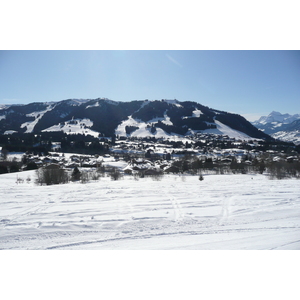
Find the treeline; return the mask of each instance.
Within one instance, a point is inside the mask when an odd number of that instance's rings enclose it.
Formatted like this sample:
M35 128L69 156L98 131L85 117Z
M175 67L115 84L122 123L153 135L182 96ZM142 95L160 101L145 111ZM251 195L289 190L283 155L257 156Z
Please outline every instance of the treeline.
M300 178L300 160L290 162L282 161L274 161L270 162L262 160L254 159L252 166L244 162L238 162L235 158L229 163L225 164L219 161L216 162L209 158L204 161L200 160L196 157L186 156L178 160L174 161L168 169L164 171L157 169L139 170L135 172L124 172L128 175L132 175L136 181L140 179L138 178L150 177L154 180L161 180L165 173L182 174L189 174L199 176L199 180L204 180L203 176L205 173L216 174L245 174L249 173L254 174L266 174L271 179ZM41 168L36 171L37 177L36 183L40 185L47 185L67 183L71 181L78 181L82 183L86 183L92 180L99 180L101 177L108 176L113 180L118 180L123 177L123 173L116 167L107 167L101 166L95 169L83 168L80 171L76 166L72 172L62 168Z
M173 162L169 169L165 170L169 173L189 173L193 175L200 175L204 173L219 174L246 174L250 173L263 174L270 176L270 179L274 179L295 178L300 179L300 157L295 159L274 161L271 157L265 157L255 158L250 161L244 159L244 160L239 161L235 158L224 160L214 160L211 158L206 158L205 160L201 160L195 156L187 155Z
M61 132L45 132L40 134L28 133L21 134L19 133L15 133L11 135L0 135L0 146L5 149L9 152L28 152L32 153L36 155L42 153L45 155L47 155L49 151L53 151L53 147L54 143L60 148L59 151L64 152L78 153L87 154L100 154L100 155L108 153L111 142L104 138L101 139L88 135L77 134L71 135Z

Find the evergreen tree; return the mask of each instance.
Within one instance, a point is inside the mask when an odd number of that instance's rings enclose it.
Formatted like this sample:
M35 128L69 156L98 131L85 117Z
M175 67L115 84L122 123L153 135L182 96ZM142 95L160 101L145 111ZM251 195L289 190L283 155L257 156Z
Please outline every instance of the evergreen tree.
M76 166L73 171L71 177L73 181L77 181L80 180L81 174L81 173L78 168L77 166Z

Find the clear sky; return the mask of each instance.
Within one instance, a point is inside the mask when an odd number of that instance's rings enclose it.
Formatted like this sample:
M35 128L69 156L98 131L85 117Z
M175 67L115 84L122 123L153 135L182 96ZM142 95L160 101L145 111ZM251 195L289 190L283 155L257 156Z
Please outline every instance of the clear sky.
M102 97L118 101L169 99L176 99L180 101L195 101L212 108L240 114L252 121L263 115L268 115L272 110L291 114L300 113L300 51L225 51L191 50L147 50L135 51L127 50L71 51L39 50L15 51L5 50L0 52L0 104L24 104L34 102L56 101L73 98L92 99Z

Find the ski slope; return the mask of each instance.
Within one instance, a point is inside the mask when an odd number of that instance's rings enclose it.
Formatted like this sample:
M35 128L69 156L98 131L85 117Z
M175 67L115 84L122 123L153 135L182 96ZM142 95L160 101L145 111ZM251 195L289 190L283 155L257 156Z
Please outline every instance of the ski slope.
M214 119L215 125L218 127L214 129L208 129L201 131L204 133L222 135L226 135L231 138L239 139L244 140L250 140L254 138L252 138L246 134L240 131L236 130L235 130L224 124L219 121L215 120Z
M46 129L42 130L42 132L52 132L61 131L67 134L77 134L90 135L95 137L99 137L99 133L89 128L93 126L93 122L89 119L85 118L83 119L72 119L72 120L61 123L58 125L54 125Z
M265 249L300 249L300 181L292 179L286 180L270 180L264 175L204 175L204 181L199 181L197 176L165 175L160 181L141 177L138 181L129 175L118 181L113 181L108 177L102 178L98 181L85 184L77 183L49 186L38 186L34 184L35 171L24 172L0 175L0 249L28 249L83 250L87 249L124 250L180 249L237 250L250 249L256 250Z

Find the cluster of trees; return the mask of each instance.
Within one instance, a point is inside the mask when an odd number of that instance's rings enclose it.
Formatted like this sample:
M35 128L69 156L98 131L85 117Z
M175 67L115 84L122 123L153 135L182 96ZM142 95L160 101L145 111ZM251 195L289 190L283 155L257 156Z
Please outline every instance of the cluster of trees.
M1 152L0 153L0 174L16 172L20 172L19 171L22 165L23 164L19 162L15 159L11 161L8 161L7 159L8 151L6 148L2 148Z
M97 169L93 169L87 168L88 169L81 168L81 172L77 166L72 171L56 166L58 167L43 167L36 170L36 184L40 185L44 185L65 184L71 181L75 182L76 181L83 183L88 183L86 182L98 180L102 177L107 176L114 180L119 180L123 175L118 168L112 167L107 167L101 166Z
M238 174L257 173L262 174L264 173L269 175L271 179L296 178L300 178L300 160L288 161L283 160L277 161L267 160L263 158L257 159L256 158L252 160L251 165L244 160L239 163L236 158L229 159L224 161L218 160L214 161L210 158L206 158L205 160L201 160L195 156L189 156L187 155L173 162L171 167L166 171L172 173L189 173L194 175L199 174L201 175L204 172L212 172L216 174Z
M41 168L36 171L37 178L36 183L40 185L44 185L63 184L69 182L69 176L66 170L59 168Z
M300 161L286 162L288 161L276 161L278 162L274 162L268 163L266 165L266 169L267 167L271 179L275 179L294 178L300 178Z
M19 172L21 167L21 163L16 161L1 161L0 164L0 174L11 173L15 172Z

